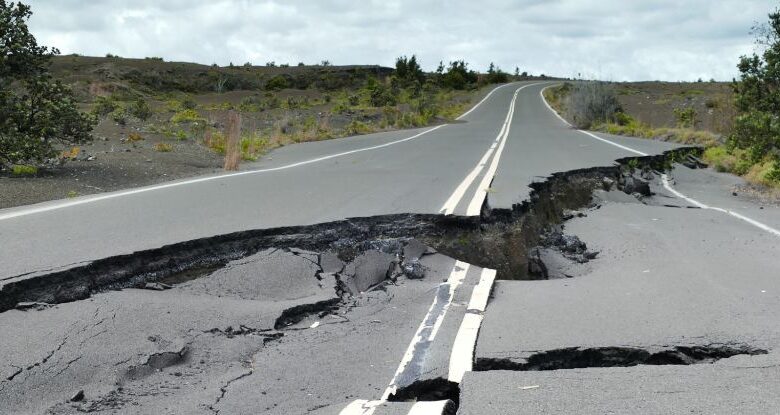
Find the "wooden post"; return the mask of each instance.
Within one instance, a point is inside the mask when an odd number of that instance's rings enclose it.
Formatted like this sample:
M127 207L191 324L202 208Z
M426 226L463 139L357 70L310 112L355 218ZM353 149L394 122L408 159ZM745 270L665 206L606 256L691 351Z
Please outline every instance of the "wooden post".
M226 135L225 156L224 170L238 170L239 165L241 158L241 145L240 141L241 131L241 115L234 111L229 111L228 118Z

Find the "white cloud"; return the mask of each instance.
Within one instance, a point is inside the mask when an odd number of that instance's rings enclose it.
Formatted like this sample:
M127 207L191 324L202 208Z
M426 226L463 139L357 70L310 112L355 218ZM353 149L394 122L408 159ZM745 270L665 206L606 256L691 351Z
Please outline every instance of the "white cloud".
M764 20L771 7L766 0L673 0L636 1L614 0L589 1L575 0L459 0L455 1L431 0L360 1L338 0L275 0L261 1L239 0L103 0L32 0L34 15L30 24L40 43L60 48L62 52L96 55L111 53L129 57L161 56L169 60L215 63L315 62L326 59L336 64L392 64L396 56L416 54L427 69L434 69L438 62L464 58L475 68L484 69L492 60L509 72L517 66L530 72L566 76L582 75L619 80L692 80L700 77L727 80L735 76L738 56L752 51L751 25Z

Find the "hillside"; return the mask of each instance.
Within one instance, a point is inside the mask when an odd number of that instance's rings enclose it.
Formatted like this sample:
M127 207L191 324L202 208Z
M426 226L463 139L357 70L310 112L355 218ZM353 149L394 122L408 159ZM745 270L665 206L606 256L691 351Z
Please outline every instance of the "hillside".
M226 120L228 113L235 111L241 115L241 157L246 168L276 147L302 142L442 123L457 116L491 86L482 78L465 90L430 86L416 90L391 77L394 69L369 65L333 66L234 66L222 67L180 62L166 62L158 58L130 59L115 57L88 57L70 55L54 57L49 70L54 78L62 81L72 89L82 111L94 113L98 120L92 144L62 149L60 157L48 161L45 165L22 169L0 171L0 208L137 186L221 171L224 161Z

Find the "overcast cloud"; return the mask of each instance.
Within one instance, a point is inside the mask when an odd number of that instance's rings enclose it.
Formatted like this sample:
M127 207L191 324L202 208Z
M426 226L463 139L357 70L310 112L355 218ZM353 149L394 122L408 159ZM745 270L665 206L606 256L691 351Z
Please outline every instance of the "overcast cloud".
M35 12L29 25L41 44L57 46L62 52L101 56L111 53L126 57L162 56L167 60L222 64L248 62L313 63L328 59L332 64L378 64L391 66L396 56L416 54L426 69L433 70L440 60L465 59L474 68L482 70L493 60L503 69L563 76L583 76L614 80L694 80L698 78L728 80L735 76L738 56L754 51L750 28L756 22L762 22L777 3L769 0L555 0L468 0L446 1L403 0L390 1L358 0L255 0L27 0Z

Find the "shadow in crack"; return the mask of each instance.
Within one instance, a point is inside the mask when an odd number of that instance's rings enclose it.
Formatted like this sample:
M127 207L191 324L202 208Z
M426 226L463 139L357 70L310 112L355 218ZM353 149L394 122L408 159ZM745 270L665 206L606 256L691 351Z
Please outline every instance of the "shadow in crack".
M641 348L626 347L566 348L550 350L531 355L523 362L519 362L508 359L486 358L477 359L474 367L474 371L506 370L523 371L535 371L603 367L629 367L639 365L687 365L708 363L738 355L754 355L767 354L766 350L754 348L747 345L708 345L704 346L679 346L667 348L652 352Z

